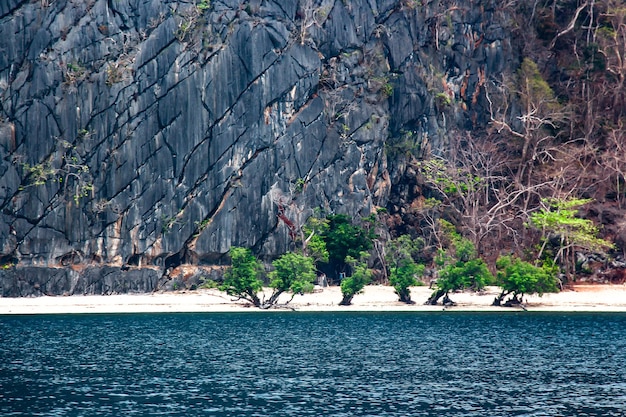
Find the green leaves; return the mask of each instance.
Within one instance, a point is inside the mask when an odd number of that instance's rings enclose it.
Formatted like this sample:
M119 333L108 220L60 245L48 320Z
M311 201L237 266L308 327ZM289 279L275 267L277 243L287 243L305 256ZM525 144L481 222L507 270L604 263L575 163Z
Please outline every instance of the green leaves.
M350 305L354 295L361 293L364 287L371 282L373 275L371 271L367 267L366 263L350 257L348 257L347 261L352 267L352 275L343 279L341 282L340 286L343 297L340 305Z
M272 262L275 270L270 273L270 286L280 293L289 291L294 294L301 294L313 291L313 283L316 277L314 264L312 258L298 254L289 252Z
M228 295L237 297L248 301L258 307L261 304L257 294L263 287L263 282L260 278L263 270L261 263L254 257L249 249L238 247L232 247L229 253L231 258L232 266L226 271L223 284L220 286L220 290L225 291Z
M511 256L501 256L496 262L496 266L498 270L496 282L502 288L502 292L494 304L500 305L506 295L512 294L512 300L520 302L520 298L525 294L537 294L541 296L545 293L558 291L557 284L556 271L552 264L545 264L541 268Z
M313 257L316 262L329 262L329 253L323 236L328 230L328 220L320 218L314 215L314 216L309 217L306 223L303 227L303 230L305 235L303 249L304 254Z
M451 167L449 163L442 159L430 159L419 163L423 174L427 182L442 193L449 197L461 195L465 195L470 192L474 192L484 186L484 179L477 175L473 175L457 168Z
M440 271L440 277L437 281L437 287L446 293L459 290L467 289L480 290L493 281L493 276L482 259L473 259L465 262L459 261L453 264L447 265L444 269Z
M261 278L264 272L263 264L253 255L249 249L238 247L232 247L230 251L232 266L226 271L223 284L219 288L228 294L248 301L258 307L269 308L276 304L280 295L285 292L292 292L292 299L297 294L301 294L313 291L313 283L316 277L313 259L299 254L289 252L277 259L272 264L275 269L269 274L270 280L269 286L274 290L269 299L260 299L258 294L262 291L264 283Z
M390 283L394 288L401 302L412 303L410 295L410 291L409 287L418 285L417 276L421 276L425 269L424 265L416 264L413 259L413 255L418 253L424 242L420 239L413 239L408 235L403 235L389 242L387 246L387 259L390 269Z
M328 229L322 234L322 238L325 242L329 257L329 262L341 267L345 266L346 257L349 256L355 259L360 258L360 253L364 251L369 251L372 247L372 240L375 236L372 232L368 231L361 227L353 225L350 218L346 215L341 214L337 215L331 215L327 217L328 225Z
M555 95L552 89L542 76L535 62L528 58L524 58L517 74L520 88L523 92L523 95L526 100L541 101L549 101L554 100Z
M417 276L421 276L424 272L425 266L421 264L416 264L412 259L406 258L399 262L397 267L391 270L390 277L390 283L394 288L397 295L398 295L401 302L412 303L410 295L410 289L409 287L418 285Z
M597 237L599 232L598 229L591 220L575 217L580 207L591 202L591 199L581 199L571 198L565 199L542 199L546 206L539 211L531 214L530 219L531 224L545 233L553 233L563 238L565 244L580 247L588 250L597 251L605 249L612 248L613 244L603 239Z
M455 231L450 223L443 221L440 223L451 243L446 252L441 251L436 262L441 268L439 272L439 277L436 283L436 289L427 302L429 304L435 304L440 297L445 296L450 292L467 289L480 290L486 286L493 282L493 277L487 266L483 260L477 257L476 249L472 242L468 239L463 237Z

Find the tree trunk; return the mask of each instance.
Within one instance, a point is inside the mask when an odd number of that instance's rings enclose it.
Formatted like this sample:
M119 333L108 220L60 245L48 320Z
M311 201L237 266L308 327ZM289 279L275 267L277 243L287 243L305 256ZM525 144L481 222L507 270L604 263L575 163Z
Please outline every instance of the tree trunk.
M522 305L522 301L523 293L522 295L515 293L514 293L511 299L507 300L503 305L505 307L518 307Z
M284 291L279 290L275 290L267 301L264 301L260 307L264 309L268 309L272 307L276 303L278 298L283 292Z
M502 302L507 295L511 293L510 292L509 290L508 292L504 290L497 296L499 297L494 298L494 302L493 300L492 306L501 306L502 304Z
M249 298L243 297L252 303L255 307L261 307L261 302L257 294L255 293L250 293L248 294Z
M439 289L440 290L435 291L426 302L425 304L428 305L437 305L438 300L443 296L447 294L447 292L443 290Z
M397 291L397 295L399 296L399 301L400 301L407 304L415 304L415 302L411 300L410 291L408 288L406 289L401 291Z
M344 294L343 297L342 301L338 304L342 306L347 306L351 305L351 301L354 295L352 295Z
M446 293L443 299L442 304L445 306L455 306L456 304L456 303L452 301L449 297L447 293Z

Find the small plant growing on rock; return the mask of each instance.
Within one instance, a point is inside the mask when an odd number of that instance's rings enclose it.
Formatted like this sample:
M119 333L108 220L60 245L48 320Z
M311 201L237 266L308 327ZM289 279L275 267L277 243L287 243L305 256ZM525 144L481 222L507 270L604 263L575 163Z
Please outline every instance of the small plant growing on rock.
M65 83L68 85L73 85L87 77L87 72L85 68L76 62L71 62L66 64L65 71L63 72Z
M393 94L393 86L391 83L387 82L383 84L383 85L381 88L381 92L384 98L388 98L392 96Z
M202 12L210 8L211 5L210 0L200 0L200 2L196 4L196 8L201 12Z

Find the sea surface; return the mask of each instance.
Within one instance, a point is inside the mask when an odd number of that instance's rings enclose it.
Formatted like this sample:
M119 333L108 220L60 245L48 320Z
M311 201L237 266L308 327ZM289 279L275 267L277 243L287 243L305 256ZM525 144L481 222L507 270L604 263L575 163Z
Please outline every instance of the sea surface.
M626 416L626 314L550 313L327 313L261 312L251 313L0 316L0 416L412 416Z

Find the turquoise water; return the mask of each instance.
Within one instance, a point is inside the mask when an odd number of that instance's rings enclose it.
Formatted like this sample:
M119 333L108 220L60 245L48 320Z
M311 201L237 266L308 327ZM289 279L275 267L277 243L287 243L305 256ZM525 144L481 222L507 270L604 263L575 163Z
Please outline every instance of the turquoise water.
M626 315L606 314L468 313L282 313L200 314L67 315L0 317L0 416L484 416L626 416Z

